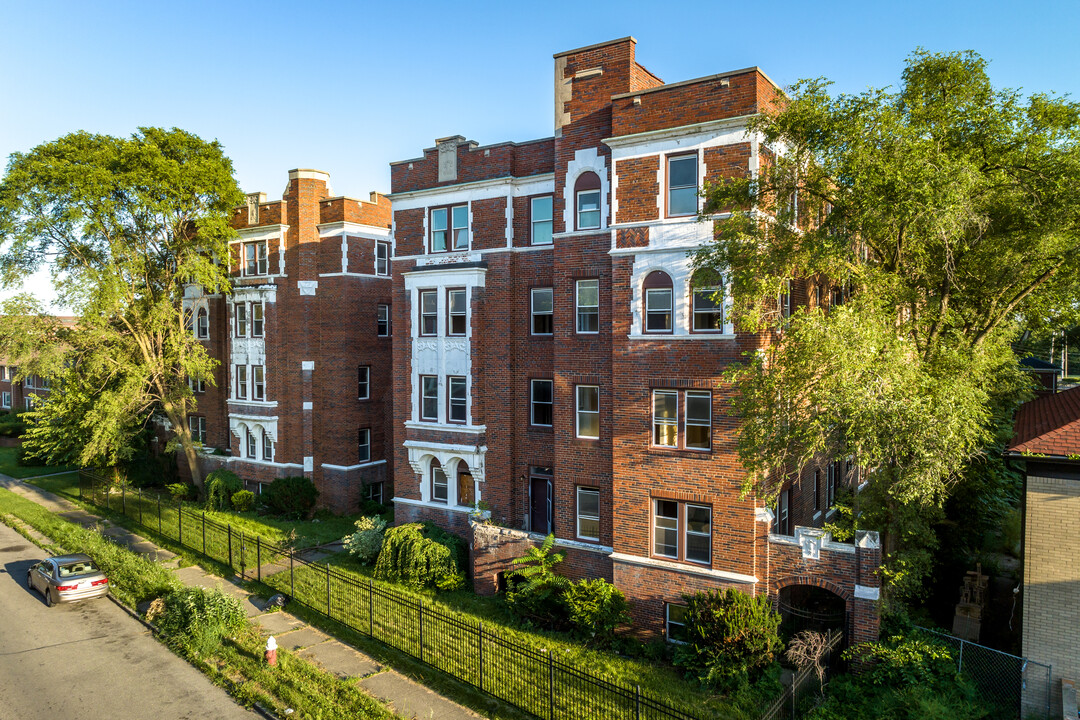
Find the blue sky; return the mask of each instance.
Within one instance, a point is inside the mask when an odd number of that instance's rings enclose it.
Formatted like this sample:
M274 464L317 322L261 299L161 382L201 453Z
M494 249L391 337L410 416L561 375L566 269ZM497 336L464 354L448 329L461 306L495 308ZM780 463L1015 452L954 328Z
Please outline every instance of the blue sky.
M0 155L4 158L77 129L125 136L141 125L177 126L222 142L243 189L280 197L290 168L309 167L329 171L334 192L357 197L389 189L389 162L416 156L436 138L459 133L484 144L549 136L552 131L552 53L627 35L636 37L638 61L670 83L757 64L782 86L804 77L826 76L844 93L897 83L906 55L918 45L933 51L974 49L988 59L994 85L1080 96L1080 2L795 2L464 2L460 3L264 2L0 2ZM46 291L38 279L32 289Z

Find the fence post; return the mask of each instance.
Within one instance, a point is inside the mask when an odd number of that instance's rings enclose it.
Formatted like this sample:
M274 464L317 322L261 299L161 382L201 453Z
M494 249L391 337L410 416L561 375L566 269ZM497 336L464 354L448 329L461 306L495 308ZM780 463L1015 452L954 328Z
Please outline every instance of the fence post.
M205 557L206 553L206 525L205 510L201 514L201 522L202 544L202 553Z
M256 536L257 554L257 578L260 583L261 581L261 536L257 534Z
M231 523L227 524L228 544L228 556L229 566L231 570L233 567L233 541L231 527Z
M162 534L161 511L161 497L159 492L157 495L157 508L158 530L160 536Z
M554 720L555 716L555 709L554 670L554 665L553 652L548 648L549 668L549 705L550 709L549 714L549 720Z
M479 668L479 687L482 693L483 692L484 680L484 667L483 644L483 624L480 620L478 627L478 646Z
M373 580L369 579L369 636L374 638L373 629L374 611L373 588Z
M419 637L420 651L419 656L421 662L424 662L424 624L423 601L422 598L419 602Z
M245 566L245 537L242 531L239 532L240 546L240 574L242 579L246 579Z
M292 550L289 550L290 570L290 598L295 598L294 575L294 555Z
M183 548L182 522L183 504L182 499L178 501L178 544Z
M139 521L140 527L143 523L143 519L142 496L142 492L141 488L138 489L139 511Z
M331 587L330 568L328 562L326 565L326 588L327 610L327 617L332 619L331 606Z
M635 686L635 720L640 720L641 714L641 690L639 684Z
M958 663L958 672L962 672L963 658L963 653L965 642L962 638L960 641L960 647Z

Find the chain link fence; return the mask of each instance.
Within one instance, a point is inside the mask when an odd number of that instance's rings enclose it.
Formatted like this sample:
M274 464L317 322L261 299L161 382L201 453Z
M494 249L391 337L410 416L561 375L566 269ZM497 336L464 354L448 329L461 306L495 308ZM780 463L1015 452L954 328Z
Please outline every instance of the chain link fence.
M1002 720L1050 720L1051 682L1051 667L1025 658L1000 651L933 630L915 626L952 650L960 673L969 678L979 690L981 697L994 707L993 717Z

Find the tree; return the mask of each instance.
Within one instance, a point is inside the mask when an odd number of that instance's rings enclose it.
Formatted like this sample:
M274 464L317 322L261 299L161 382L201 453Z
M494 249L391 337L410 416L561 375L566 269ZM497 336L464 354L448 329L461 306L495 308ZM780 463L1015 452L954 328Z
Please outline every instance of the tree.
M749 133L761 143L762 170L757 176L725 180L706 186L703 219L715 220L715 241L695 254L695 265L723 273L732 290L735 320L744 331L771 333L768 347L730 372L743 418L739 453L749 472L745 490L773 496L787 475L817 456L856 457L885 507L886 553L898 548L900 505L938 509L969 462L991 442L995 412L1023 398L1028 385L1009 346L1019 319L1067 314L1080 296L1080 202L1080 105L1057 98L992 88L983 59L973 52L932 54L919 50L910 56L899 88L830 97L826 80L802 80L774 110L751 121ZM776 300L791 277L807 283L814 303L784 319Z
M60 381L48 401L32 414L26 441L28 449L50 460L75 460L85 465L106 464L131 456L133 438L156 414L165 417L176 437L169 444L182 448L197 486L202 484L188 418L197 405L188 384L188 378L213 383L216 363L193 334L192 308L183 304L185 287L198 287L209 293L228 292L228 240L235 234L229 223L229 211L244 200L220 145L178 129L142 128L128 139L77 132L11 157L0 187L0 279L9 286L48 262L59 302L78 313L75 328L42 332L48 324L40 307L23 297L7 306L0 336L0 351L24 373L42 366Z

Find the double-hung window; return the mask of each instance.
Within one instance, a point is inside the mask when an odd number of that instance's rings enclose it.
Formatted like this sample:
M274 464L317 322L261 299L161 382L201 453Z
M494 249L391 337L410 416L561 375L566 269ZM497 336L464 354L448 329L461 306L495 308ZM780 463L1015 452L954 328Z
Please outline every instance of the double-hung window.
M438 394L438 376L420 376L421 388L421 398L420 419L426 421L438 421L438 407L439 403Z
M246 243L243 245L244 259L243 272L244 276L266 275L268 267L267 258L267 244L263 241Z
M248 321L247 320L247 303L239 302L234 304L235 330L235 336L239 338L247 336Z
M433 336L437 334L438 328L438 296L436 290L421 290L419 294L420 300L420 335L425 336Z
M433 466L431 470L431 499L436 502L446 503L448 495L448 486L446 474L442 468Z
M466 289L452 289L448 291L448 319L447 334L453 336L462 336L466 334L467 321L466 308Z
M712 398L710 391L685 391L685 445L687 449L704 450L711 450Z
M377 241L375 245L375 274L379 276L385 276L389 275L390 259L390 244L385 242L379 242Z
M711 450L712 398L710 391L689 390L681 392L683 412L680 424L680 391L663 389L653 390L653 415L651 444L658 447L681 448L691 450Z
M599 488L578 487L576 492L577 498L577 537L584 540L599 541L600 537L599 526Z
M430 249L431 253L445 252L449 250L466 250L469 246L468 215L468 206L463 204L458 206L437 208L431 209L431 236Z
M551 427L553 418L553 381L549 379L531 379L530 384L530 424L536 426Z
M783 289L778 298L778 307L781 317L786 320L791 317L793 311L792 284L791 278L784 281Z
M575 387L576 401L576 434L577 438L598 439L600 422L599 417L599 387L591 385L579 385Z
M370 397L370 366L359 366L358 371L358 400L368 400Z
M668 192L667 213L668 217L696 215L698 208L697 183L698 179L697 154L668 156Z
M209 316L207 308L199 308L196 313L195 318L195 334L198 339L209 339Z
M264 331L264 304L260 301L251 303L251 337L263 337Z
M377 304L377 337L389 337L391 325L390 312L390 306L387 304Z
M653 390L653 445L667 447L678 447L678 391L670 390Z
M448 395L448 421L452 423L465 423L467 420L467 385L465 377L460 377L450 376L448 379L449 390Z
M12 402L12 396L11 392L5 391L2 394L2 400L0 400L0 405L5 409L10 409Z
M820 491L820 470L815 468L813 475L813 485L814 507L814 511L817 512L821 510Z
M585 279L576 281L575 295L576 325L577 333L599 333L599 279Z
M273 441L270 435L264 430L262 435L263 459L267 461L273 461L274 456L273 445Z
M265 395L264 368L260 365L252 365L252 401L265 401Z
M205 445L207 441L207 437L206 418L199 416L189 416L189 429L191 433L192 440Z
M240 400L246 400L248 397L248 369L246 365L236 365L236 398Z
M576 226L578 230L600 229L601 225L601 185L599 176L592 172L585 172L580 175L575 184L576 220Z
M826 495L826 508L831 509L835 502L836 491L837 485L841 478L842 470L842 466L841 461L834 461L828 465L827 472Z
M533 197L530 201L530 217L531 231L530 236L532 245L547 245L552 243L553 220L553 197L549 196Z
M707 564L711 561L711 507L692 503L683 503L673 500L653 498L653 555L675 560Z
M358 463L364 463L369 462L371 458L370 445L370 428L360 428L358 431Z
M531 293L531 335L553 335L553 288L532 288Z
M645 332L668 333L672 332L673 304L673 291L672 280L667 273L660 271L654 271L647 276L643 285L645 312L645 324L644 328Z
M251 459L257 459L257 444L255 434L248 428L245 433L246 437L246 447L247 457Z
M724 314L722 288L718 286L708 287L696 287L692 289L693 332L722 332L724 328Z
M665 603L665 614L666 638L669 642L678 643L686 643L687 606L673 603Z

